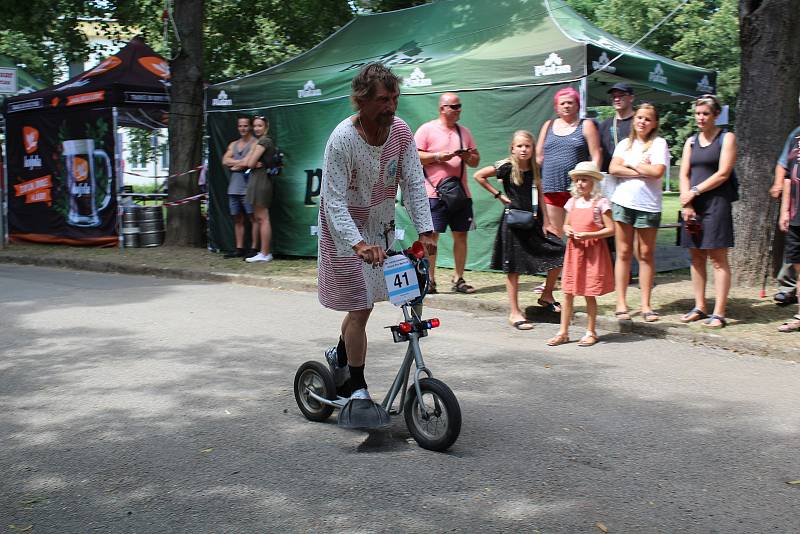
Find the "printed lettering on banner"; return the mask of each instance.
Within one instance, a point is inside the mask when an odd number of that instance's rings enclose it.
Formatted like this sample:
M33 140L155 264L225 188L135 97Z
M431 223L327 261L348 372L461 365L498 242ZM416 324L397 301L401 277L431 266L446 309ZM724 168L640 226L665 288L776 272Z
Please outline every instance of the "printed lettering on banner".
M534 76L536 77L560 74L564 74L572 72L571 65L568 64L564 65L563 60L559 55L553 52L546 58L542 65L538 65L534 66Z
M408 77L404 79L403 84L406 87L423 87L432 85L432 80L426 77L425 73L417 66Z
M225 91L221 90L216 98L212 99L212 106L232 106L233 104L232 99L230 99Z
M389 299L392 304L399 306L421 295L420 290L415 269L408 258L402 254L397 254L388 257L384 263L383 271Z
M707 75L704 75L701 79L697 84L696 89L699 92L707 94L714 94L714 87L711 85Z
M597 60L592 61L592 67L596 72L601 70L610 73L615 73L617 69L613 65L609 65L610 61L609 57L605 51L603 51Z
M302 98L313 97L322 95L322 91L319 89L317 89L313 80L308 80L304 85L303 89L297 91L298 98Z
M656 63L653 71L649 73L649 81L665 85L668 84L668 79L665 75L662 65L660 63Z

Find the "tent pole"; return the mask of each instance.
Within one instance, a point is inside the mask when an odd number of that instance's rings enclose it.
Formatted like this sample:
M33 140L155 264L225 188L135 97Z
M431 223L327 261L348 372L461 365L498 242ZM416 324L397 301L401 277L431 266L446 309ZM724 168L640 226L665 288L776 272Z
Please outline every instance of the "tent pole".
M587 77L583 76L580 81L579 91L580 99L580 110L579 115L582 119L586 117L588 92L587 87Z
M7 215L8 204L7 200L8 196L8 168L6 160L6 152L7 146L0 145L0 153L2 153L2 184L0 184L0 191L2 191L2 199L0 199L0 248L5 248L8 243L8 238ZM4 145L7 144L7 135L4 141Z
M121 252L124 246L122 230L122 222L123 206L121 202L121 198L120 193L122 189L121 184L122 176L120 170L120 166L121 158L118 128L118 110L115 105L112 109L113 138L114 144L114 167L116 175L116 180L114 183L114 192L117 202L117 212L116 217L117 221L116 228L118 235L118 245Z

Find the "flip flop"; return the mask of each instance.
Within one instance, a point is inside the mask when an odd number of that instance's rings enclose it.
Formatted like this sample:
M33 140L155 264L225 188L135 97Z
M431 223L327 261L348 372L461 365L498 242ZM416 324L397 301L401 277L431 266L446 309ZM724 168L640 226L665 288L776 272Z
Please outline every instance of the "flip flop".
M577 345L580 347L588 347L593 345L597 343L599 339L595 334L588 333L582 337L579 341Z
M562 309L560 303L556 301L550 302L544 300L540 298L537 301L538 304L543 307L549 311L553 313L561 313Z
M778 331L786 333L791 332L800 331L800 314L795 314L791 320L783 323L782 325L778 327Z
M520 320L513 322L509 321L512 327L518 330L523 331L533 330L535 322L527 320Z
M568 334L558 334L552 338L545 343L549 346L556 346L564 344L569 342Z
M697 307L695 307L683 315L679 320L683 323L688 323L708 318L708 315L703 311Z
M429 281L427 294L438 294L436 282L434 281Z
M626 311L618 311L614 314L616 319L619 320L631 320L631 317L629 311L625 310Z
M715 314L711 314L704 322L703 320L702 326L713 329L719 329L724 328L727 324L726 318ZM714 324L714 320L719 321L719 324Z

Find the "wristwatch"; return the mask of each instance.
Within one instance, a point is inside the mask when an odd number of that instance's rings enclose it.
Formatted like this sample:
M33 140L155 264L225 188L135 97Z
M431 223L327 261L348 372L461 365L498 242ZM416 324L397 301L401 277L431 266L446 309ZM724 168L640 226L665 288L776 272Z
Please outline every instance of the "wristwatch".
M500 190L499 190L493 195L495 199L500 198L498 197L502 194Z
M699 196L701 194L697 186L692 186L689 191L695 194L695 196Z

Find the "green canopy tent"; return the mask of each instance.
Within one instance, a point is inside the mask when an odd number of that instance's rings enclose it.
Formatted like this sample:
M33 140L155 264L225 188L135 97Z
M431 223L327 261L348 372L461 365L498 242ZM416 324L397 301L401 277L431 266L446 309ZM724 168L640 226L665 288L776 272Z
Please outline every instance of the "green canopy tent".
M464 106L460 123L472 129L485 166L506 156L512 132L524 128L537 134L542 122L553 115L553 93L567 84L579 88L589 105L607 102L606 90L620 80L635 86L638 95L654 102L686 99L714 90L715 72L683 64L631 46L589 24L561 0L442 0L430 4L382 14L359 16L308 52L270 69L208 87L206 104L209 143L210 240L213 247L225 250L233 249L232 222L227 212L228 171L220 163L228 142L236 139L236 117L263 113L270 120L270 134L285 154L283 174L276 179L276 195L272 211L274 251L278 254L316 256L316 235L319 183L325 144L335 125L352 113L349 95L351 79L362 65L376 60L385 63L404 79L398 113L414 129L437 115L439 94L448 91L459 92ZM501 206L478 187L473 185L477 229L470 235L468 268L481 270L488 266ZM403 209L398 209L397 226L406 230L405 244L417 236ZM451 264L449 235L443 235L440 265Z

